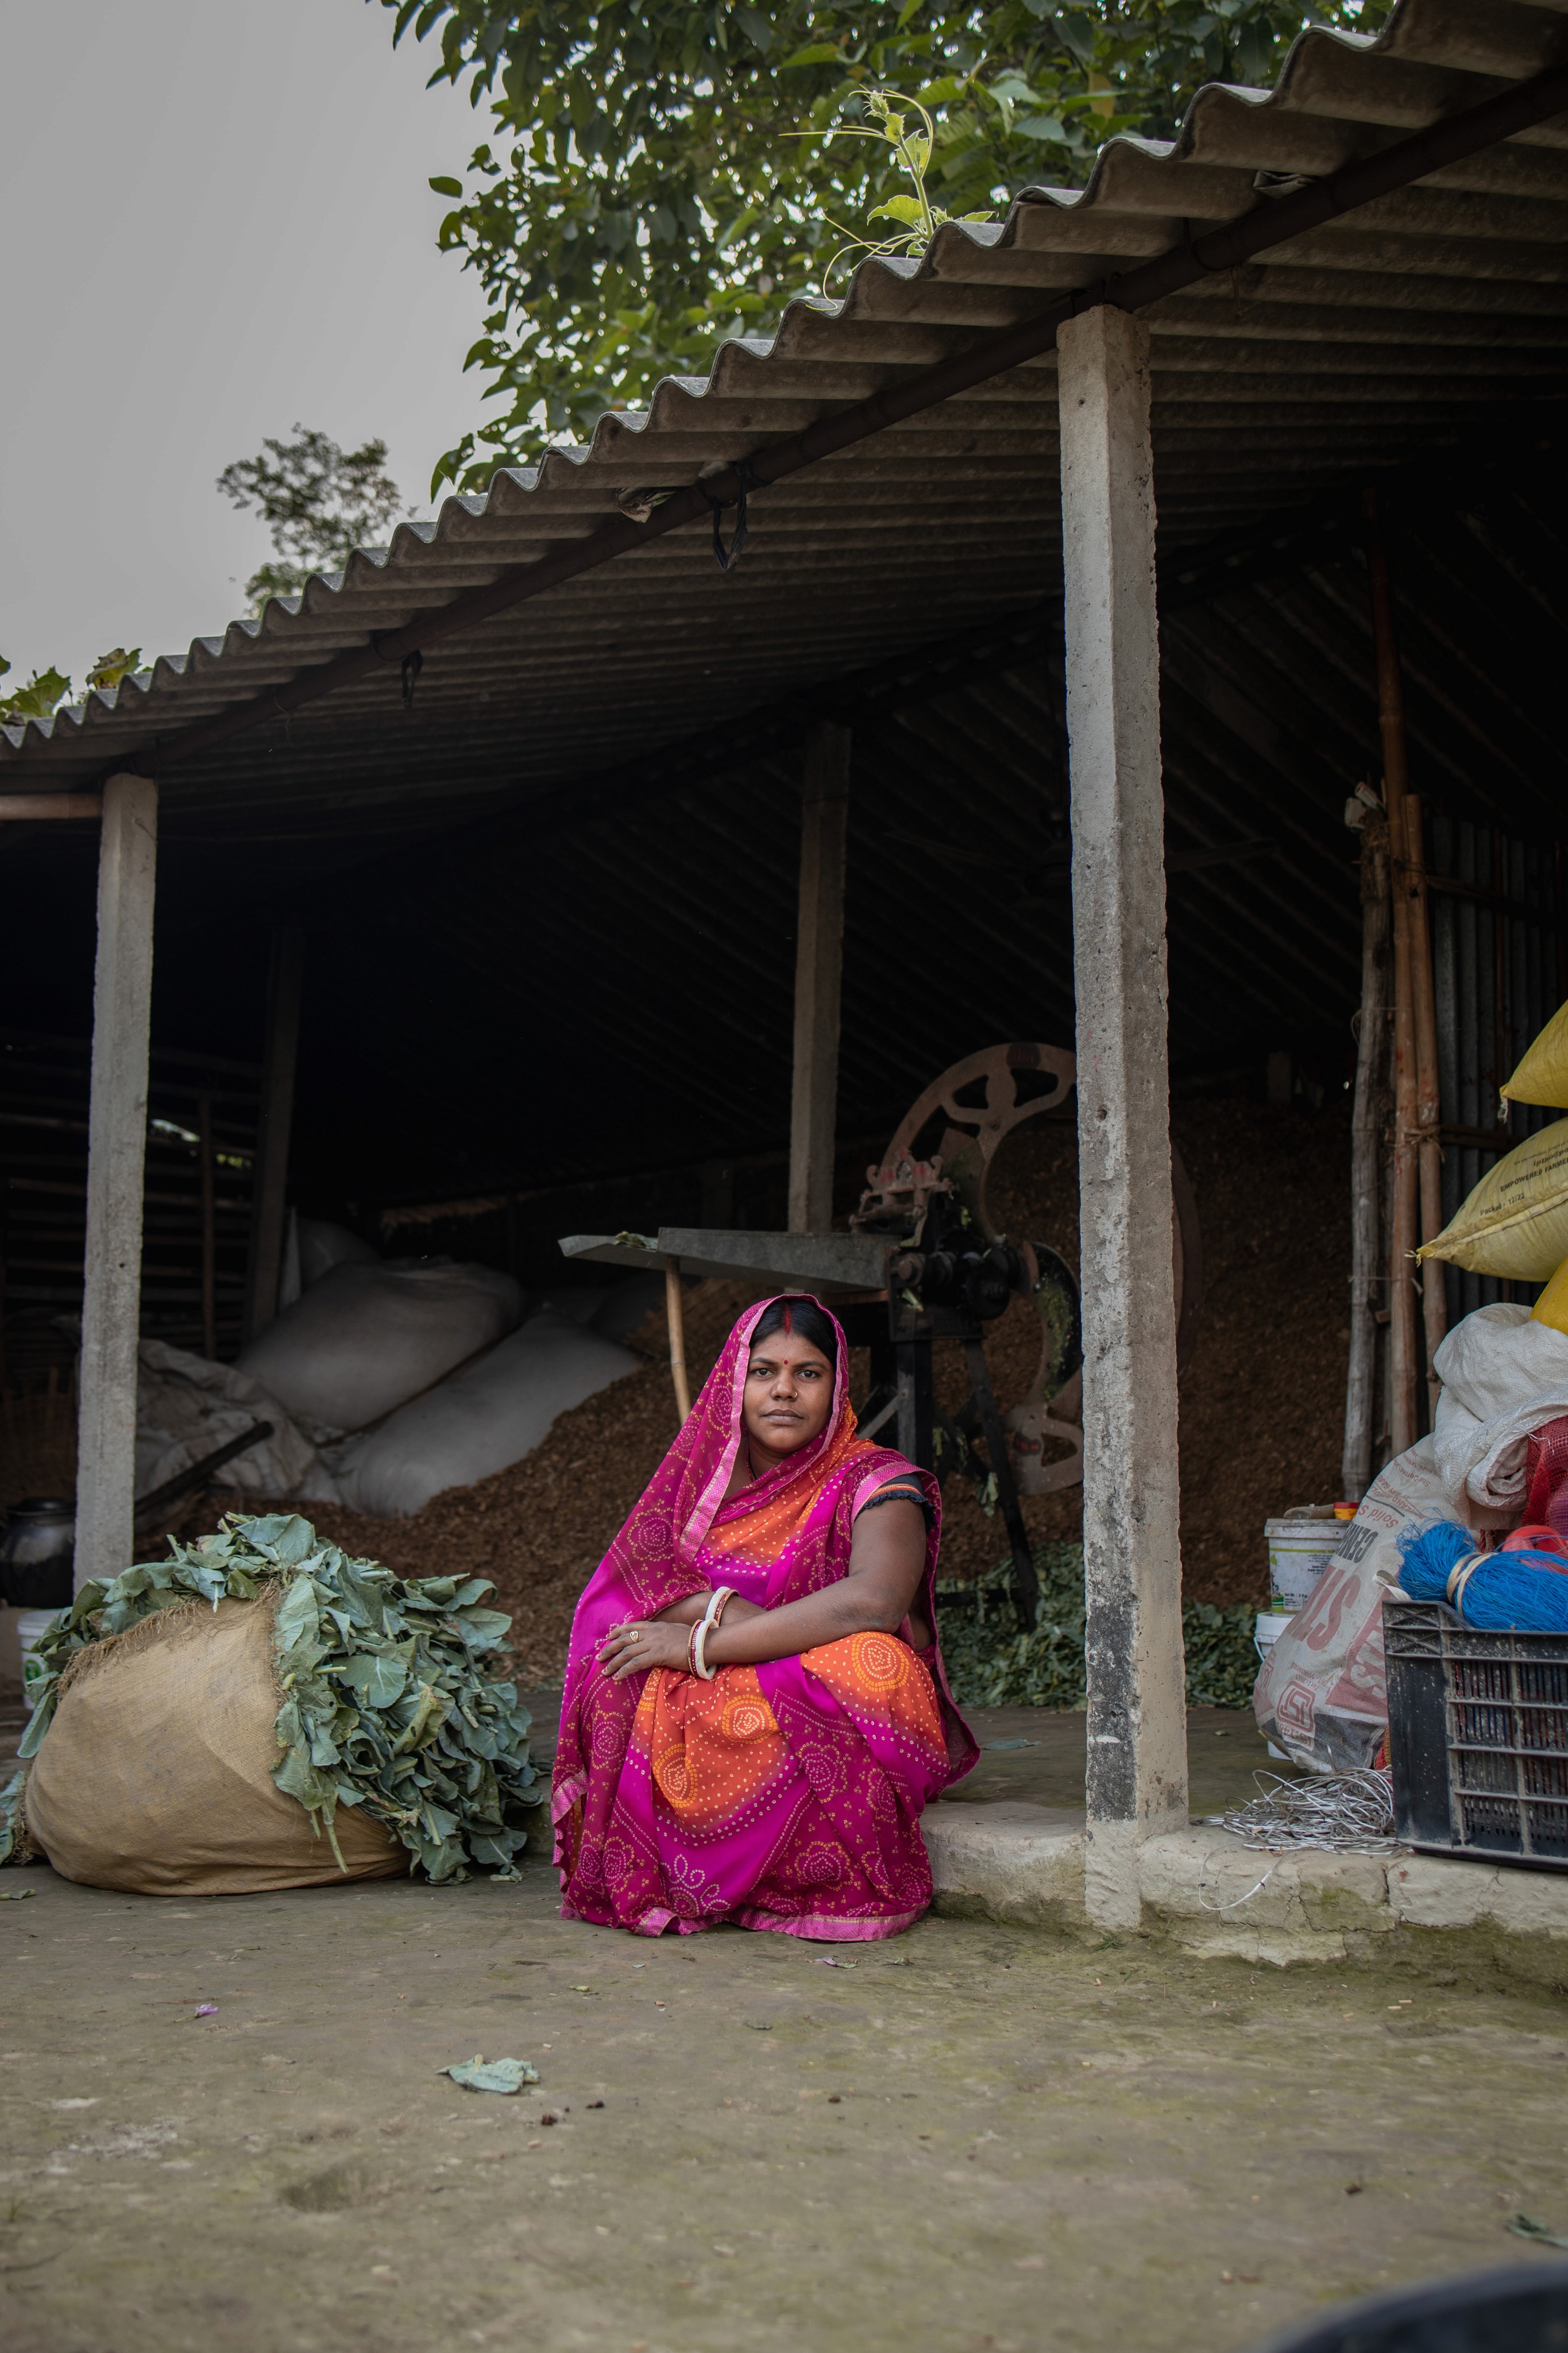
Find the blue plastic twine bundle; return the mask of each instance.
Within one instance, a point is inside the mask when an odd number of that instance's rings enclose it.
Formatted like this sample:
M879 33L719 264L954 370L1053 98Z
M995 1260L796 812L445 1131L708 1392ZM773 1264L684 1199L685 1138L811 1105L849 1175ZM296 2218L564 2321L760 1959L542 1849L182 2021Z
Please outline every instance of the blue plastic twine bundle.
M1403 1562L1398 1583L1411 1599L1446 1601L1468 1625L1485 1630L1552 1632L1568 1631L1568 1575L1561 1573L1559 1556L1528 1550L1487 1554L1477 1553L1469 1532L1453 1523L1439 1523L1400 1537Z

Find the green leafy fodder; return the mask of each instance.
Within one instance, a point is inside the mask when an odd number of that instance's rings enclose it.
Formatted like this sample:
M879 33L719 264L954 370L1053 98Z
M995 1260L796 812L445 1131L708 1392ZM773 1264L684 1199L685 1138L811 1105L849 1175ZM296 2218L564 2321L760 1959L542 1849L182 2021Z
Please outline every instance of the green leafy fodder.
M1008 1590L1013 1572L1010 1559L1002 1560L973 1585L945 1579L936 1588L942 1652L953 1694L961 1705L1081 1708L1086 1702L1084 1566L1081 1543L1060 1541L1036 1546L1033 1556L1041 1592L1037 1625L1030 1630L1020 1630ZM1248 1604L1222 1609L1197 1601L1183 1605L1186 1694L1189 1704L1241 1708L1249 1704L1259 1665L1252 1634L1257 1609Z
M528 1753L529 1717L512 1683L491 1679L483 1669L501 1650L510 1618L481 1604L493 1588L484 1578L406 1579L320 1539L302 1517L282 1514L253 1518L227 1514L217 1531L186 1546L171 1538L171 1556L85 1586L33 1650L47 1672L19 1753L35 1755L56 1711L61 1674L78 1651L172 1608L276 1598L276 1668L282 1697L275 1723L279 1754L271 1777L338 1848L332 1822L338 1806L359 1806L397 1836L432 1883L461 1880L475 1864L510 1879L544 1789ZM16 1844L23 1778L20 1773L0 1799L0 1863Z

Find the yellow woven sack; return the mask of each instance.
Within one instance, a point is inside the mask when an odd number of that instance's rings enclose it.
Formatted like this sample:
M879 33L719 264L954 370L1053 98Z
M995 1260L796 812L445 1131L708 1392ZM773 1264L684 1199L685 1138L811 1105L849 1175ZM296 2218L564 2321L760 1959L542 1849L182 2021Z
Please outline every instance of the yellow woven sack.
M1563 1119L1526 1139L1484 1176L1442 1233L1421 1248L1416 1256L1448 1261L1465 1270L1518 1281L1545 1282L1568 1256L1568 1119Z
M1502 1096L1529 1104L1568 1109L1568 1003L1563 1005L1540 1033L1501 1090Z
M1568 1258L1559 1267L1536 1303L1532 1312L1532 1320L1539 1321L1568 1335Z

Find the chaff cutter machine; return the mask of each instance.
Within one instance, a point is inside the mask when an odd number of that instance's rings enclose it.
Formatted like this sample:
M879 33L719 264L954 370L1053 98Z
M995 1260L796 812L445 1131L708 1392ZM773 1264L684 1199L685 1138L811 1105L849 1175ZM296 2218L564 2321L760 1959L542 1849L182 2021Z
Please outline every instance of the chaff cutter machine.
M989 1048L948 1069L912 1105L868 1179L847 1233L805 1234L664 1227L656 1237L571 1236L560 1243L566 1257L647 1269L661 1260L670 1279L672 1363L684 1411L684 1349L679 1327L680 1275L736 1277L817 1292L843 1324L850 1345L869 1349L870 1388L858 1413L861 1435L886 1437L940 1481L959 1471L972 1479L984 1509L1001 1512L1013 1560L1012 1594L1024 1624L1034 1624L1038 1589L1019 1497L1069 1488L1082 1480L1081 1349L1078 1283L1066 1258L1047 1243L1004 1235L993 1226L985 1197L991 1163L1002 1140L1025 1120L1061 1107L1075 1087L1074 1055L1047 1044L1017 1043ZM1028 1299L1040 1324L1041 1356L1026 1398L1005 1412L997 1406L986 1361L984 1330L1016 1298ZM1192 1189L1173 1146L1178 1362L1191 1351L1201 1293L1201 1246ZM963 1348L970 1392L954 1413L941 1409L933 1381L932 1344L952 1339Z

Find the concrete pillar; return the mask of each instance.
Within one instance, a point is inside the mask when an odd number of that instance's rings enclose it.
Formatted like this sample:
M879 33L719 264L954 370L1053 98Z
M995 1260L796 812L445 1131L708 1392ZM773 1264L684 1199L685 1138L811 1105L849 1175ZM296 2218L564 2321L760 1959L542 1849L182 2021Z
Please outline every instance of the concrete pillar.
M831 1224L839 1041L847 799L852 738L849 729L833 723L819 723L807 736L803 786L803 819L796 968L788 1226L791 1232L825 1232Z
M1137 1845L1187 1820L1184 1669L1181 1621L1173 1190L1168 1107L1166 945L1148 332L1118 309L1097 307L1068 322L1058 336L1068 717L1070 759L1084 1349L1084 1532L1088 1612L1087 1897L1090 1918L1109 1928L1138 1926Z
M295 1090L305 950L303 927L289 922L275 934L269 974L257 1152L253 1174L250 1251L247 1271L245 1335L248 1342L275 1319L279 1312L287 1212L286 1190Z
M114 776L104 788L101 824L90 1094L77 1488L76 1584L118 1574L133 1561L136 1405L158 797L156 783L137 775Z

